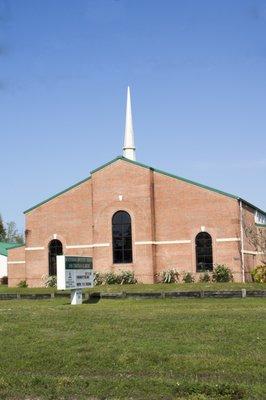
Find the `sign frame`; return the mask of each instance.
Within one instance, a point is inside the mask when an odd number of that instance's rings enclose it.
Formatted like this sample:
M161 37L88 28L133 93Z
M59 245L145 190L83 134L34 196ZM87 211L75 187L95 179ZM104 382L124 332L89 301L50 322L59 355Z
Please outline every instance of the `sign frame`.
M93 272L93 261L92 257L82 256L58 255L57 258L57 290L71 290L71 304L82 304L82 289L87 288L93 288L93 281L94 277Z

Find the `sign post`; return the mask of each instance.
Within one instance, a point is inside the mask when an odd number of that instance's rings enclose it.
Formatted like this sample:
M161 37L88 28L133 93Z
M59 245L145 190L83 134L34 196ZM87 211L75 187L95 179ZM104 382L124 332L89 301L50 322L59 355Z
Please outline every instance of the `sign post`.
M73 256L69 256L59 255L57 258L57 290L71 290L71 304L74 305L78 304L82 304L82 289L85 288L93 287L93 270L92 257Z

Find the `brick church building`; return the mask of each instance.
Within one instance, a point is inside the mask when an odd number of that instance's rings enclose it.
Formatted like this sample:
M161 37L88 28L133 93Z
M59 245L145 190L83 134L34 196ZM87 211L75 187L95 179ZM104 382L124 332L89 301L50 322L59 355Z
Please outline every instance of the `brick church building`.
M92 171L90 176L48 199L25 211L25 245L8 250L8 270L9 286L15 286L22 280L26 280L30 287L43 286L43 275L56 275L56 254L92 256L94 270L101 272L128 270L133 271L139 282L152 283L156 281L156 275L165 270L174 268L181 272L192 272L196 278L204 270L212 270L215 264L225 264L232 269L235 281L244 281L249 278L250 270L260 262L261 254L253 248L245 234L245 226L253 226L257 229L264 229L266 225L266 213L239 197L140 163L135 160L135 151L131 109L130 93L128 88L125 137L123 155L116 158Z

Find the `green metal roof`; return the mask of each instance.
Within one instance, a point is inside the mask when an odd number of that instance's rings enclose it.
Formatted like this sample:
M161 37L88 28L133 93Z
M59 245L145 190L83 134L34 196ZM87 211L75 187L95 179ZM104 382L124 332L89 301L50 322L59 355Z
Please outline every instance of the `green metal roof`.
M15 248L23 246L22 244L14 243L0 242L0 254L6 256L8 255L8 249Z
M91 171L91 175L103 169L116 161L120 160L142 167L156 172L163 175L174 178L199 187L209 190L228 197L241 201L252 208L266 215L266 212L258 208L252 204L241 198L240 197L211 187L173 174L157 169L139 162L128 159L122 156L119 156ZM92 178L90 176L77 183L58 193L51 197L24 211L24 215L25 214L47 202L74 188Z

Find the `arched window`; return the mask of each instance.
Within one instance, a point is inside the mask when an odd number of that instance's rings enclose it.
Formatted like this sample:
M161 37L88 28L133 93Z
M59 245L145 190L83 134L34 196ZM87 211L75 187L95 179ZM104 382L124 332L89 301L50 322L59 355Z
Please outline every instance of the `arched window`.
M196 268L197 272L207 271L205 270L211 271L213 268L212 242L212 240L211 235L206 232L200 232L196 237L195 241L196 249Z
M63 247L61 241L54 239L49 244L49 276L56 275L57 273L56 256L58 255L62 255L63 253Z
M113 264L128 263L132 263L132 244L131 221L131 217L127 212L123 211L118 211L113 215L112 222L112 229L113 251Z

